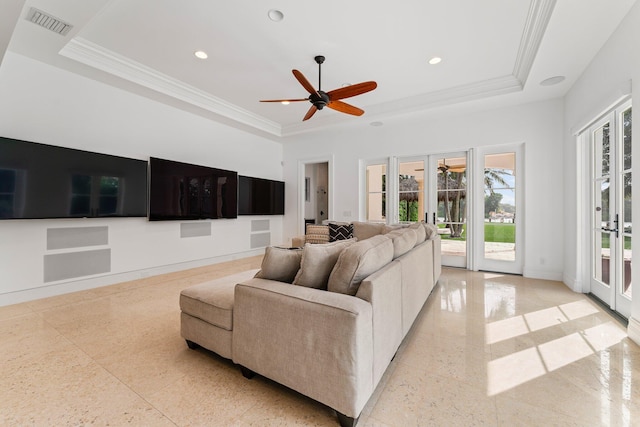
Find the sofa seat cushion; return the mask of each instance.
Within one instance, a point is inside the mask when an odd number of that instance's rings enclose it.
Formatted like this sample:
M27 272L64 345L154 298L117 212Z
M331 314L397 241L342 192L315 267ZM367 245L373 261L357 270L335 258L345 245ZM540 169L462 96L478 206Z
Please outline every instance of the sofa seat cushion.
M329 277L334 267L341 252L347 247L354 243L355 239L349 239L319 245L306 244L303 250L300 268L292 284L296 285L326 290Z
M394 249L393 260L403 255L408 252L416 245L417 233L413 229L409 228L399 229L389 232L385 236L392 240L393 245Z
M288 283L292 283L300 267L302 255L302 249L296 248L289 248L267 247L262 261L261 268L258 272L255 277L260 278L279 281Z
M257 270L249 270L244 272L224 277L220 279L205 282L192 286L181 291L179 302L180 306L182 312L223 329L230 331L233 329L233 322L234 290L237 283L251 279L256 274Z
M378 235L362 241L358 241L342 251L329 278L328 285L328 291L351 295L355 295L362 280L393 260L394 248L392 240L383 235Z

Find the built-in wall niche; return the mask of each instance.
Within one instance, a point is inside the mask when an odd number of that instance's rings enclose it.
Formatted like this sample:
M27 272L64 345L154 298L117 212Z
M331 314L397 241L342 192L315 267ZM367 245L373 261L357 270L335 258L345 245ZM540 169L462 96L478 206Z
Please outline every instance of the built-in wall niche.
M43 256L44 275L43 279L45 283L107 273L111 272L111 249L107 247L108 243L108 227L104 226L76 227L52 228L47 229L46 243L47 253Z
M251 249L266 247L271 245L271 241L270 220L266 219L264 220L252 220L251 223L250 246Z

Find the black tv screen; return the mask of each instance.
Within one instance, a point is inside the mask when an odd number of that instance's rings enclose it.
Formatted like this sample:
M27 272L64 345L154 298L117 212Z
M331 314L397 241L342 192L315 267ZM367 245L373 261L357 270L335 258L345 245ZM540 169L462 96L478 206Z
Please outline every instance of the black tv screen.
M146 161L36 143L0 137L0 219L32 219L98 217L147 217L147 165Z
M245 176L239 176L239 188L238 215L283 215L285 207L284 198L284 182Z
M237 172L161 159L151 157L150 162L150 191L149 220L185 220L231 218L237 218Z

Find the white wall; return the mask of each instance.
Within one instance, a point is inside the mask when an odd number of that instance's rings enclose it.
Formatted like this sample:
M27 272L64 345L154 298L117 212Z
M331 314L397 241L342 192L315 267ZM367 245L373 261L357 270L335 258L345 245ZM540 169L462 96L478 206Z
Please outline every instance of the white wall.
M151 156L233 170L245 175L282 180L282 144L224 126L206 119L65 71L7 51L0 69L0 136L146 160ZM145 218L49 220L0 220L0 305L90 287L201 264L251 255L259 252L250 248L251 217L242 217L236 220L211 220L212 236L180 239L180 222L148 222ZM43 279L43 258L46 253L46 228L108 225L111 254L111 271L108 275L44 284ZM282 216L257 218L271 220L272 244L281 244Z
M640 100L640 3L636 3L617 29L593 60L565 97L565 121L564 136L565 170L575 171L578 151L576 139L573 134L622 96L631 92L632 98L636 104ZM577 291L584 291L588 288L584 282L589 278L581 275L581 266L579 261L580 229L576 226L580 208L577 195L581 190L576 173L568 173L565 182L565 222L567 226L565 232L565 282ZM640 326L633 336L632 325L640 325L636 319L640 319L640 298L634 298L632 308L632 318L629 325L631 337L640 343ZM639 163L640 146L637 131L632 143L634 170ZM633 188L632 209L636 213L640 212L640 188ZM640 263L632 263L632 277L640 278ZM636 130L638 127L638 110L636 105L633 113ZM634 296L640 294L640 286L632 284ZM639 239L634 235L631 242L635 242Z
M334 154L333 175L328 179L332 183L333 219L341 221L360 220L359 203L359 162L363 159L373 159L394 156L408 156L466 150L471 148L525 142L525 200L524 273L528 276L561 280L563 271L563 244L561 235L563 228L563 178L562 143L563 105L561 99L502 109L462 115L452 114L447 118L421 120L419 116L386 121L383 127L371 127L366 120L351 128L341 127L319 134L297 136L284 145L284 178L287 183L284 239L288 240L299 233L297 203L299 193L297 179L298 163L307 159Z

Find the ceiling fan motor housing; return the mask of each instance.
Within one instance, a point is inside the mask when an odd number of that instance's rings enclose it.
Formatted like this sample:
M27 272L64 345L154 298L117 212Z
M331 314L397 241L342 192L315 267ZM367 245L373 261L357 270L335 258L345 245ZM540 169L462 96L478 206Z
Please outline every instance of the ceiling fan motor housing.
M309 98L311 102L316 108L320 110L322 109L329 103L330 99L327 93L323 91L318 91L318 93L311 94Z

